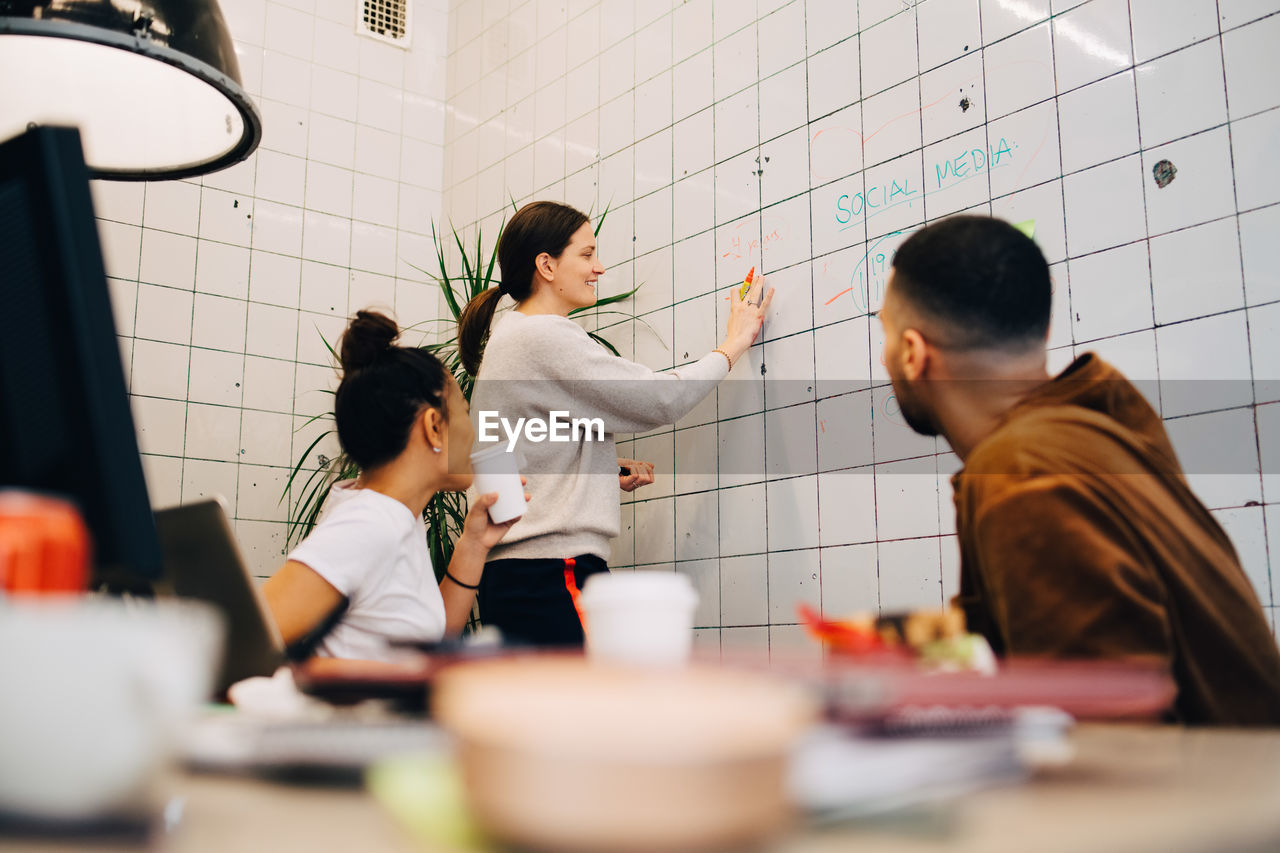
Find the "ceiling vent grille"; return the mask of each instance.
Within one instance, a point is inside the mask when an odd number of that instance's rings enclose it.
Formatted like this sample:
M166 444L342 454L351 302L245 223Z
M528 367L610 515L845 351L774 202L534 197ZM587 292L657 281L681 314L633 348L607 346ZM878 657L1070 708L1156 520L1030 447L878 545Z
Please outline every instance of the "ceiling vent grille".
M362 34L407 49L410 41L409 18L409 0L361 0L358 16L357 33Z

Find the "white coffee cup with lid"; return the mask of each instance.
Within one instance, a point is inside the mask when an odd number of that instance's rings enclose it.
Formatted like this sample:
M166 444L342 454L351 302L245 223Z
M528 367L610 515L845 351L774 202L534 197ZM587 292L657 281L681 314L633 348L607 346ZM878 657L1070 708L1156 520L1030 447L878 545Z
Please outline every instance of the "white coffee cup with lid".
M148 810L152 789L170 758L184 724L209 695L222 647L223 625L221 614L202 602L173 600L133 601L92 597L54 596L0 603L0 810L40 820L82 819Z
M590 659L617 663L662 666L680 665L687 662L691 654L693 618L698 596L687 576L673 572L636 571L598 573L589 577L579 599L585 616L587 653Z
M477 494L482 495L497 492L500 497L488 510L490 518L496 525L522 517L527 507L516 455L499 444L471 453L470 458L474 476L473 486Z

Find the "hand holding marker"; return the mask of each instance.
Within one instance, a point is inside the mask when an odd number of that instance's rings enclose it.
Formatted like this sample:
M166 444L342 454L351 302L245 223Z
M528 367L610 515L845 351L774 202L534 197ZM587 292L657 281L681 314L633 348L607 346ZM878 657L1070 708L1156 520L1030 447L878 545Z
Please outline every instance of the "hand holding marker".
M756 267L752 266L741 285L736 287L738 299L733 299L734 290L729 290L730 311L725 338L718 350L727 358L731 371L738 358L748 350L759 334L774 293L773 288L767 287L764 275L756 275Z
M755 267L753 265L744 279L740 292L740 299L746 300L754 278ZM757 302L751 304L761 304Z

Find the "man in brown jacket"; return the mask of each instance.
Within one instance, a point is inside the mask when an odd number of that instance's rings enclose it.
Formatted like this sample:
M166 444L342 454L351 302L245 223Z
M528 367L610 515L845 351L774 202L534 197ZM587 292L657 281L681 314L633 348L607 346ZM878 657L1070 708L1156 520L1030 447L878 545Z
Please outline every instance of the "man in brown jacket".
M1082 355L1056 378L1046 372L1046 350L1052 289L1046 261L1034 242L1005 221L960 215L936 223L911 236L898 250L880 316L885 331L885 360L903 416L918 433L944 436L965 464L953 480L961 555L960 604L971 629L986 636L997 654L1089 658L1155 657L1167 663L1179 689L1170 717L1191 724L1280 725L1280 654L1255 594L1223 529L1190 490L1160 418L1132 384L1094 354Z

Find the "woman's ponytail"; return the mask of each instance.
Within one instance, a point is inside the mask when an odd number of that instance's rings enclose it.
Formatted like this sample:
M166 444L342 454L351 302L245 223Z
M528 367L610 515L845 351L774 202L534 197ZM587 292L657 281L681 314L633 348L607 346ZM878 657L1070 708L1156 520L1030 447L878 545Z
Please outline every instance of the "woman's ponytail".
M475 376L478 372L485 342L498 303L502 295L501 288L494 286L487 289L469 301L464 308L458 322L458 342L460 359L464 368L470 375Z

